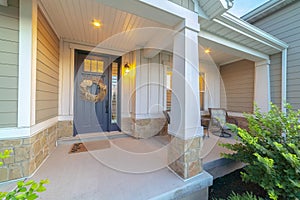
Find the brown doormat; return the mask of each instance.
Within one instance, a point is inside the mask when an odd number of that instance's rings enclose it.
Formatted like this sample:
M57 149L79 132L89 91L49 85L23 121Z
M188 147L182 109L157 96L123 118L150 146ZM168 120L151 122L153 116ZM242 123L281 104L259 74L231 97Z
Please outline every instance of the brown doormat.
M109 140L101 140L97 141L85 142L75 143L73 144L69 152L69 154L74 153L78 153L82 152L98 150L105 149L110 147L110 143Z

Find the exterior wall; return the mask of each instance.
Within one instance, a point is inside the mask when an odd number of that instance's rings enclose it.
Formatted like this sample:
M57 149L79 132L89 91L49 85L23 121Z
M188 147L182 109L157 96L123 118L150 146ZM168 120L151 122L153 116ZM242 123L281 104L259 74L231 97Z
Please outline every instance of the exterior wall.
M192 11L194 11L194 4L193 0L168 0L183 7L188 9Z
M59 63L59 41L51 27L42 13L38 9L38 21L37 28L38 26L37 39L37 62L36 85L36 123L38 123L54 117L58 116L58 97Z
M254 62L247 60L242 60L236 62L221 66L220 67L220 72L223 82L220 84L224 84L225 92L221 94L222 96L222 100L221 107L223 107L230 111L235 112L249 112L249 113L253 112L254 90L254 86L255 66Z
M39 132L33 136L29 138L24 138L16 139L8 140L10 139L0 141L0 150L1 152L6 149L11 149L12 153L10 158L4 160L4 165L0 169L0 182L26 177L32 174L41 164L46 158L55 148L58 137L57 128L57 123Z
M275 104L280 107L281 107L281 96L282 70L281 53L270 56L270 82L271 98L271 102Z
M166 69L168 65L170 67L172 60L172 55L166 52L162 52L152 58L145 58L143 55L143 50L138 50L124 55L122 61L123 62L122 67L126 62L131 66L131 70L127 75L122 71L121 85L122 89L121 100L122 104L121 129L124 132L137 138L147 138L159 134L166 134L167 130L167 122L163 112L167 107Z
M283 41L289 44L288 52L287 65L287 102L291 104L295 109L300 109L300 62L299 57L300 59L300 28L299 24L300 18L300 1L295 1L295 2L268 16L254 23L254 25L271 34ZM271 87L276 87L274 86L280 85L279 80L273 81ZM277 59L276 55L273 59ZM277 61L271 61L271 63Z
M18 75L19 39L19 0L8 0L8 7L0 6L0 109L0 128L5 127L17 127L18 100Z

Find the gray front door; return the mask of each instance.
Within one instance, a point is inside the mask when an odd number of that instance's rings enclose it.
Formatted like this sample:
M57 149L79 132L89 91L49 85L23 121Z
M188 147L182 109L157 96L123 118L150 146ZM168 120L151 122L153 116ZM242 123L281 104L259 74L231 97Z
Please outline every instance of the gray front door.
M75 76L74 83L74 135L85 133L90 133L110 131L117 129L117 127L113 126L111 118L112 116L111 109L112 79L111 73L112 63L117 58L107 55L100 55L82 51L75 50L75 68L74 72Z

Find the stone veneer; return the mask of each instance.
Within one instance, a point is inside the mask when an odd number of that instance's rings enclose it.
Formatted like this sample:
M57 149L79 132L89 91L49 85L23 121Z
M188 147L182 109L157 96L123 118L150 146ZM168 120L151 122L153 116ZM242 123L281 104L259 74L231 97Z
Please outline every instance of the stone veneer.
M187 179L197 175L202 172L202 161L200 157L200 155L201 149L203 144L202 137L196 137L192 139L186 140L184 140L174 136L171 136L171 140L169 145L168 148L168 159L169 167L181 177L184 179Z
M121 128L122 132L129 134L136 138L148 138L152 137L156 135L167 135L168 133L168 123L166 119L167 118L152 118L144 119L126 118L122 118Z
M46 158L55 148L57 139L61 137L72 136L73 130L73 126L72 122L68 121L57 122L56 124L41 131L33 136L28 138L24 138L5 140L0 140L0 152L2 152L6 149L12 150L11 157L4 160L4 165L0 169L0 182L17 179L29 176L37 169Z

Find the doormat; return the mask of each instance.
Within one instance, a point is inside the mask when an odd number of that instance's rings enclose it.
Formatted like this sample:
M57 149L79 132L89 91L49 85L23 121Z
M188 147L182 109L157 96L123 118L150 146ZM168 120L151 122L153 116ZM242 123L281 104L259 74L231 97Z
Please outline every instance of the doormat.
M105 149L110 148L110 144L109 140L100 140L98 141L85 142L75 143L73 144L69 152L69 154L73 153L77 153L91 151Z

